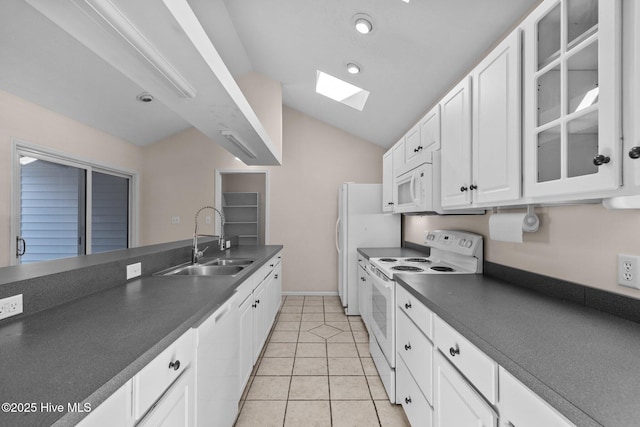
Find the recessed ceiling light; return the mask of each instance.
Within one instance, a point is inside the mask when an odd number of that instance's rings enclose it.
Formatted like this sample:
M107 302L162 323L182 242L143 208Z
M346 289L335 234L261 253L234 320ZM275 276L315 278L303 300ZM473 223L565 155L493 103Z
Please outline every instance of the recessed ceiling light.
M369 92L342 80L318 70L317 73L316 88L316 92L327 97L351 107L360 111L363 109L369 95Z
M373 28L372 24L369 19L366 18L360 15L355 20L355 27L358 32L362 34L367 34L371 32Z
M351 74L358 74L361 70L360 66L358 64L354 63L348 63L347 66L347 71Z
M154 99L152 95L146 92L142 92L135 98L139 101L144 103L148 103L152 101Z

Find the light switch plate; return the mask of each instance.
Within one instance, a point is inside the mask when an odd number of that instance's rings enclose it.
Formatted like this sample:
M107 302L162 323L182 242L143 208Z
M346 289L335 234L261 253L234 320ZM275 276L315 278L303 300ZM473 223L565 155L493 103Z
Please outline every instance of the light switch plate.
M127 265L126 272L127 280L141 276L141 262L138 262L138 263Z

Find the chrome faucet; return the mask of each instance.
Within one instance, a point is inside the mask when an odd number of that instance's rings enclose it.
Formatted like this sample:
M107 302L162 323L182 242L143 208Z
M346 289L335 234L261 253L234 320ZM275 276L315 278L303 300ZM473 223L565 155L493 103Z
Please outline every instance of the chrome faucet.
M204 206L197 211L195 215L195 227L193 239L192 254L192 263L196 264L203 255L208 248L208 247L201 251L198 250L198 237L204 236L211 237L215 237L214 235L198 234L198 217L201 211L208 209L212 209L220 215L221 221L221 229L218 244L219 242L219 249L222 250L226 249L224 238L224 227L225 221L224 216L221 211L216 208L212 206Z

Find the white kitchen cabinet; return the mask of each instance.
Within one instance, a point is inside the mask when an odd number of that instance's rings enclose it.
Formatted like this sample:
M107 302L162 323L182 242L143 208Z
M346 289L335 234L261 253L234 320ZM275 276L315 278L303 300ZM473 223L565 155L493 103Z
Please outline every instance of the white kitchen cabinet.
M185 371L165 393L162 397L152 408L149 412L137 425L139 427L178 427L195 426L194 412L195 390L195 379L193 367Z
M557 411L508 372L504 368L500 367L500 399L498 403L498 410L500 413L500 427L535 427L539 426L552 427L573 427L574 425Z
M419 389L426 399L429 404L433 404L433 344L413 322L409 318L403 310L396 310L396 328L397 332L396 341L396 351L398 356L402 359Z
M274 321L281 302L282 276L281 269L282 253L281 251L266 263L240 286L237 293L237 297L240 302L238 307L239 325L239 385L238 389L240 395L244 389Z
M434 357L434 426L439 427L464 426L493 427L497 425L498 418L491 406L487 403L438 350Z
M441 146L440 117L440 105L438 104L433 108L424 116L420 122L420 142L418 155L425 157L425 153L439 150Z
M404 166L406 162L405 155L405 137L403 136L391 149L392 153L393 165L393 177L397 176L398 170L401 170Z
M404 149L405 153L404 157L405 161L405 164L410 162L419 156L423 150L421 143L421 129L420 122L411 128L404 136Z
M393 157L393 150L389 149L383 156L383 162L382 166L383 174L382 203L382 212L392 212L394 204L393 200L394 184Z
M235 295L197 327L196 396L196 426L231 427L236 419L239 400L239 383L238 379L239 369L239 316L238 303Z
M239 375L238 398L239 398L249 379L251 374L254 362L253 338L254 322L253 318L254 314L254 302L252 291L241 303L238 308L239 316Z
M442 207L455 208L470 206L490 206L519 199L521 194L521 52L520 29L516 29L473 69L470 75L466 77L441 101L442 111L442 132L441 136L442 156Z
M536 427L540 426L551 427L573 427L574 425L543 400L525 386L508 372L504 368L500 367L499 375L500 383L500 397L498 407L500 415L500 427Z
M140 371L133 379L133 414L139 425L195 426L195 370L193 365L196 350L195 333L192 329L186 332Z
M412 426L431 427L433 424L433 409L422 393L416 381L402 358L398 358L396 365L396 391L397 403L401 404L409 422Z
M443 208L467 207L471 204L471 193L470 189L471 181L471 77L467 76L440 101L441 109L441 203Z
M490 358L464 337L440 318L436 317L434 323L434 343L437 347L445 356L473 385L490 403L496 404L497 400L498 386L497 378L498 374L498 366L496 362Z
M371 281L368 269L369 262L363 255L358 255L358 265L359 289L358 295L359 303L359 311L363 322L369 333L371 334L370 328L371 304Z
M255 362L258 358L268 333L268 327L266 317L266 306L265 290L272 278L267 278L254 291L253 295L254 303L253 326L253 361Z
M621 6L619 0L592 0L586 1L546 0L524 21L524 196L537 201L554 200L568 201L583 198L590 194L605 194L619 188L622 162L621 155L620 40Z
M488 206L519 199L521 195L521 144L521 29L516 29L479 63L471 73L472 79L472 180L469 188L475 205Z
M132 385L132 381L130 380L98 406L92 409L90 413L77 424L77 427L111 427L116 425L121 427L132 426L134 421L132 415L131 403Z

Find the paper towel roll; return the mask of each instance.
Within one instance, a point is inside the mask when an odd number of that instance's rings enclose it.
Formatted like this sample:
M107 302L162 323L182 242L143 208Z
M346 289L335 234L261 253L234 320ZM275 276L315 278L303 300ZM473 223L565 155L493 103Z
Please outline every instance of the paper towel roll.
M533 232L537 231L539 223L537 216L535 214L521 213L506 213L504 214L492 214L489 220L489 224L490 238L493 240L519 243L523 243L523 232Z

